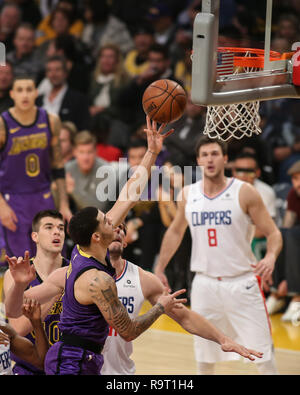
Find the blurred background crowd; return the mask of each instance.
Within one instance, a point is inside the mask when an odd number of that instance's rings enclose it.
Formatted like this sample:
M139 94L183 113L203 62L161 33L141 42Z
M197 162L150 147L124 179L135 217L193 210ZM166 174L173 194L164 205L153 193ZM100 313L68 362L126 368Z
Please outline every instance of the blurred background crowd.
M183 166L195 167L195 142L202 135L207 108L195 105L190 101L191 81L191 58L193 22L197 13L201 11L201 0L1 0L0 5L0 41L6 45L6 65L0 67L0 113L14 105L9 94L14 76L23 73L34 75L39 93L36 104L59 116L62 122L60 142L65 164L67 190L73 212L86 206L95 206L106 212L114 202L110 200L100 201L95 194L99 180L96 176L97 170L104 165L116 166L126 174L140 162L147 148L144 131L145 117L142 106L142 97L145 89L153 81L164 78L176 80L186 89L188 100L184 116L169 127L175 127L175 133L165 141L165 146L157 160L157 166L164 166L163 176L170 181L172 199L165 200L162 184L152 191L156 198L140 201L129 214L127 220L128 231L127 238L128 245L123 256L147 270L153 270L163 234L176 213L176 196L184 181ZM284 248L279 258L274 276L274 287L268 294L267 305L269 312L286 311L281 319L289 321L292 313L300 304L300 242L300 119L299 102L295 99L282 99L262 102L260 108L262 135L229 141L229 162L227 174L252 183L260 192L271 215L282 231L284 238ZM264 47L265 3L259 0L221 0L219 46ZM273 0L272 49L282 53L291 51L292 44L300 40L300 0ZM189 270L190 238L188 229L182 244L168 268L168 276L174 289L185 287L190 291L191 275ZM252 245L258 260L265 256L265 239L257 228ZM72 243L67 238L66 255L70 254ZM119 161L122 157L127 159L126 165L120 166ZM5 251L1 255L3 265ZM55 182L52 190L55 197Z

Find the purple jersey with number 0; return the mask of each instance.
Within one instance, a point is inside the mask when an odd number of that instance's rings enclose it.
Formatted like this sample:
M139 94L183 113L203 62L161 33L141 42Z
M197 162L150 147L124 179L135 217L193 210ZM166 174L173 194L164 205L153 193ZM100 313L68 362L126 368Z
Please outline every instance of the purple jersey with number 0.
M50 149L51 147L51 131L47 112L42 108L38 108L35 122L31 125L24 126L15 119L9 111L5 111L1 115L4 121L6 129L6 144L0 152L0 191L2 194L9 193L13 194L18 193L31 193L43 191L50 187L51 179Z

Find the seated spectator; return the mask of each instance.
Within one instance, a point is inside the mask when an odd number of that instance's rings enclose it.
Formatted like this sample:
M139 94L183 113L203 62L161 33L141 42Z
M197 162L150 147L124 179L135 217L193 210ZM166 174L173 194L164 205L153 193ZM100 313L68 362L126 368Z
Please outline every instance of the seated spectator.
M152 27L145 24L136 28L133 34L134 48L130 51L127 54L124 61L124 65L125 69L130 76L133 77L137 76L144 72L149 66L148 59L148 54L151 47L154 43L154 33Z
M177 27L175 23L174 16L171 7L167 4L163 2L159 2L150 6L148 10L147 19L152 25L154 29L154 36L155 42L161 45L168 46L174 41L176 31Z
M17 4L11 3L6 3L2 8L0 14L0 41L4 44L6 49L6 53L9 53L13 48L13 40L15 32L17 28L21 22L22 18L21 11Z
M120 92L123 86L129 81L129 77L124 69L122 55L120 50L115 44L106 44L100 49L89 92L89 99L90 105L89 110L92 117L98 114L102 114L103 117L114 119L119 118L117 105Z
M280 17L278 22L276 31L274 39L275 38L283 38L289 41L290 45L290 50L293 43L299 41L299 23L298 18L296 15L290 14L285 14Z
M77 128L76 128L75 124L69 121L64 121L66 122L62 122L61 127L59 138L60 143L62 160L64 165L71 160L74 159L74 146L75 138L78 132Z
M300 227L300 161L296 161L287 172L291 177L293 186L290 191L287 197L287 207L282 227L283 239L283 249L276 263L273 276L274 284L273 291L267 300L267 306L269 314L273 314L281 310L286 304L286 296L291 297L291 300L285 312L281 318L282 321L291 321L296 313L300 313L300 274L299 257L300 251L299 247Z
M177 60L174 65L174 75L176 79L182 82L182 85L186 92L189 93L191 92L192 76L192 62L191 58L192 50L192 40L190 39L185 39L184 42L184 47L183 54L182 58Z
M59 115L62 121L70 121L74 123L78 130L82 130L90 126L90 118L88 108L87 98L81 93L74 90L69 87L67 81L68 71L65 59L61 57L56 56L47 60L46 67L46 76L49 81L51 88L50 92L40 95L37 99L37 105L41 106L51 113Z
M148 55L149 68L129 82L121 92L119 106L121 113L121 120L132 127L140 123L144 122L145 114L142 105L142 99L144 92L148 85L156 80L165 78L169 79L176 80L172 71L168 48L158 44L154 44L151 48Z
M112 15L107 1L103 0L85 0L83 14L85 21L82 37L82 41L88 46L91 51L95 59L100 49L104 44L112 43L118 46L124 55L133 48L133 42L129 31L125 23L124 23L114 15Z
M14 75L23 74L28 74L32 75L35 79L36 83L38 83L42 76L43 69L43 65L35 50L35 31L32 25L28 23L22 23L16 30L13 42L14 44L14 50L8 53L6 59L12 63L14 70Z
M103 166L108 166L108 162L105 161L97 156L97 142L95 137L89 131L82 131L75 136L74 159L65 163L66 177L66 182L67 192L75 202L77 210L79 210L87 206L94 206L105 212L112 206L112 199L107 197L103 198L96 193L98 185L107 177L99 178L98 179L97 174L98 169Z
M80 41L68 34L59 36L47 43L47 47L38 52L41 58L47 60L47 58L55 56L61 56L66 59L68 71L68 83L70 87L83 93L87 93L89 86L90 79L89 75L90 67L90 59L88 55L86 56L85 48L80 43ZM39 90L43 93L49 88L49 82L45 78L39 86Z
M122 150L108 143L108 139L111 131L111 123L110 119L103 117L97 118L102 114L98 114L92 119L91 126L91 133L96 136L97 142L97 156L109 162L117 162L122 155Z
M40 22L42 17L40 10L39 3L35 0L12 0L14 1L8 0L3 0L5 1L17 4L19 7L21 12L22 18L22 22L25 23L30 23L35 29Z
M276 196L274 191L271 186L260 180L261 172L258 162L255 156L248 153L242 153L235 158L234 164L232 169L232 173L234 177L248 183L252 184L258 191L271 217L275 220L276 216ZM254 236L252 243L252 249L258 261L264 258L266 250L266 239L260 230L256 228Z
M36 45L38 46L60 35L68 33L76 37L80 37L82 33L83 29L83 24L81 20L77 18L76 11L76 5L73 1L69 0L60 0L57 5L55 9L47 16L42 20L37 29L37 34Z
M10 107L14 105L14 103L10 96L10 89L11 89L14 77L13 67L11 63L7 60L5 66L0 66L0 114L4 111L5 111Z

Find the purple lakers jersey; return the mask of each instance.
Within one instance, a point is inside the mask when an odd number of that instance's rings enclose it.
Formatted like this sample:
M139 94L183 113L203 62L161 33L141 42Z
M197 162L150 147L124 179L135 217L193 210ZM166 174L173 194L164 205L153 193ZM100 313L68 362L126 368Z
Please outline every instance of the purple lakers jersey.
M42 108L38 108L35 122L31 125L22 125L15 119L9 111L5 111L1 115L4 121L6 129L6 143L0 154L0 191L2 194L7 193L31 193L45 190L50 187L51 177L50 155L51 131L47 112Z
M59 327L60 331L64 334L75 335L98 344L104 344L109 331L109 326L98 308L95 304L85 305L80 304L75 298L74 293L74 285L77 278L85 271L94 268L105 272L113 277L115 276L115 270L112 266L108 258L106 258L106 266L91 256L84 253L80 250L79 246L75 246L72 252L71 260L66 277L65 290L62 301L63 305L63 309L60 320Z
M60 316L62 308L62 302L61 297L52 307L48 314L44 320L44 328L48 338L50 346L59 341L60 340L59 333L58 325L60 320ZM13 369L14 374L25 375L44 375L45 373L32 365L20 359L12 354L12 358L16 363ZM35 286L40 285L43 281L37 273L35 279L29 284L29 288ZM35 341L34 333L31 332L26 336L33 344ZM62 267L65 267L69 265L69 262L64 258L62 258Z

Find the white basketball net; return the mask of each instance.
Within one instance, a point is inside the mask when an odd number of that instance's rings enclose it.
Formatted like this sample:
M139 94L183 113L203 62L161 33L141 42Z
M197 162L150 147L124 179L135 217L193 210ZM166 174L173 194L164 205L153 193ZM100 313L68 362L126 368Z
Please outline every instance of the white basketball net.
M205 127L203 133L212 138L219 138L226 141L232 138L239 139L245 137L250 137L254 134L259 135L262 131L260 127L259 101L249 101L251 102L214 106L207 106L207 110ZM252 72L258 70L246 68L242 72ZM248 54L244 55L248 57ZM240 68L238 72L241 72Z
M259 126L260 122L259 107L259 101L250 101L252 102L215 106L208 106L207 110L205 127L203 133L212 138L219 138L225 141L229 140L231 138L240 139L245 136L250 137L254 134L258 135L262 132Z

